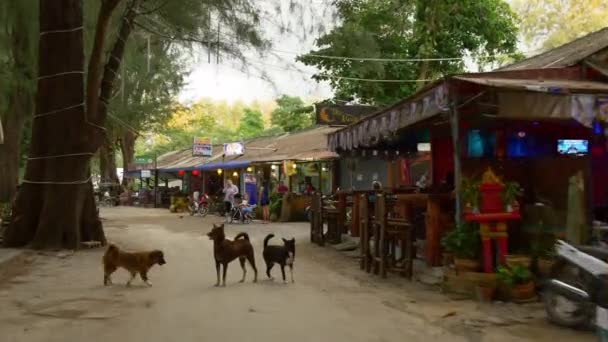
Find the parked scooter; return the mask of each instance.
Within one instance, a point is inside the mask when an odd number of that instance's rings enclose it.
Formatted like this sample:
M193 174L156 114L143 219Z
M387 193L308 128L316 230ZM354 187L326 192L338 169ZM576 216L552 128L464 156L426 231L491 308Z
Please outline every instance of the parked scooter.
M563 326L573 328L589 328L596 327L602 341L608 341L608 262L608 250L603 248L586 246L577 248L563 241L559 240L556 245L555 249L558 260L552 271L551 278L545 286L544 301L549 320L554 323Z

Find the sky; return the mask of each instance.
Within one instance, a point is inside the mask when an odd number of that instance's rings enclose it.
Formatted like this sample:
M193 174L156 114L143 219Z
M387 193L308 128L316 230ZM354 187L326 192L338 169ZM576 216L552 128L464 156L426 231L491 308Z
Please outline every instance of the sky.
M313 18L327 18L328 3L323 1L300 2L305 4L304 13L298 17L305 19L304 26L296 18L286 7L289 0L280 0L286 13L282 15L282 22L296 28L295 30L281 33L276 23L269 20L262 20L262 29L265 33L265 37L271 40L273 45L263 58L252 52L246 52L249 67L245 71L242 64L220 54L220 64L216 63L216 55L212 52L209 64L209 52L203 48L196 51L191 65L192 71L187 78L187 83L180 94L179 100L184 103L190 103L200 98L205 97L232 102L239 100L250 102L254 100L273 100L283 94L298 96L309 101L325 99L332 96L332 89L326 82L318 83L309 77L315 73L316 69L295 61L296 55L305 53L316 47L313 41L321 35L317 32L304 32L301 27L318 27ZM270 81L262 79L260 70L264 70ZM323 30L328 31L331 27L331 20L329 24L323 23ZM263 10L272 13L277 11L267 7ZM254 0L264 6L264 2L269 0Z

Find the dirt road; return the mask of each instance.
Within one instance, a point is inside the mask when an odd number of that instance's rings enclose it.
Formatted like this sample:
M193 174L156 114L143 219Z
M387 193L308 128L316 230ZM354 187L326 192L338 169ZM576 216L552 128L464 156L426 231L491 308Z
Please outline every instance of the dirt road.
M360 272L354 261L332 250L311 246L308 242L308 226L304 224L257 224L228 226L228 237L242 230L249 232L255 248L260 282L252 284L253 272L249 270L247 282L239 285L241 270L237 262L230 265L226 288L214 288L215 272L212 254L212 242L203 236L218 217L200 218L170 214L164 210L125 208L113 208L102 212L110 241L129 249L160 248L165 251L166 265L153 268L149 275L153 286L148 289L138 277L131 288L123 286L129 277L124 270L114 274L114 286L104 287L101 266L102 249L81 251L74 255L67 253L31 256L28 261L0 280L0 341L88 341L245 341L406 341L429 339L435 341L595 341L591 334L562 329L547 324L539 305L522 307L508 304L484 304L450 298L424 286L393 277L387 281ZM263 237L271 231L279 237L295 237L298 243L293 284L266 280L261 254ZM280 279L280 271L275 267L274 277Z

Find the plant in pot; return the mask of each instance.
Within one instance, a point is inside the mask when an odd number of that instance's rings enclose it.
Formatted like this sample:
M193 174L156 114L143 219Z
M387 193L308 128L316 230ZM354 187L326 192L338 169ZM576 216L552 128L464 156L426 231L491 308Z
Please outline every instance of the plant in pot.
M551 269L555 263L554 254L554 249L556 238L541 221L535 228L534 237L531 246L532 255L533 255L536 267L536 270L540 276L549 276Z
M460 272L473 272L478 270L480 266L480 263L478 259L480 248L480 238L478 230L474 224L467 223L457 227L446 235L442 240L442 244L448 252L452 254L456 270Z
M519 265L512 268L501 266L497 269L497 277L500 282L506 285L509 289L511 299L515 302L525 302L535 297L535 286L532 275L528 268Z
M520 186L517 182L508 182L504 184L504 188L502 192L502 197L503 203L505 207L506 212L519 212L519 204L517 200L523 193Z
M480 193L479 188L479 182L469 178L463 178L461 185L461 197L464 204L465 202L465 212L469 213L478 214L479 212Z

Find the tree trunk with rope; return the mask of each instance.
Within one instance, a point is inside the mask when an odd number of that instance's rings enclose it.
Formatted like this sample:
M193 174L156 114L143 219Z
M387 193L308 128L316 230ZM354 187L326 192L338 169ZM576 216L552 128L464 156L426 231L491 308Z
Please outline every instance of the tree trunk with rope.
M15 247L26 246L39 249L66 248L77 249L82 241L94 240L106 244L106 239L96 208L90 174L90 158L101 146L105 137L104 126L106 115L105 105L111 93L116 73L119 67L135 14L134 6L140 1L135 0L123 18L120 31L101 79L103 54L108 25L112 13L121 0L103 0L98 18L94 45L89 64L86 102L88 110L84 112L85 94L83 86L84 69L82 0L40 0L39 76L35 118L32 130L32 143L23 186L17 198L17 206L11 223L4 235L4 245Z
M40 25L38 89L29 158L27 163L23 186L18 194L15 212L12 220L4 235L4 244L12 247L27 246L37 249L78 248L81 241L92 240L106 242L101 223L96 212L90 173L90 159L96 148L89 143L96 131L86 122L84 110L84 84L83 20L81 0L40 0Z

